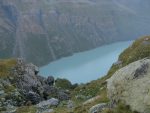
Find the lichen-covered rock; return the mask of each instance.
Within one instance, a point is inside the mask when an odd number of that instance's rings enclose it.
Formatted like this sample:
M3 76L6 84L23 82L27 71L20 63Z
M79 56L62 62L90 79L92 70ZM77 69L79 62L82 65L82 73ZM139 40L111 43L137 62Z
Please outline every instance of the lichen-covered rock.
M108 84L107 85L108 91L108 95L112 102L115 103L120 102L118 101L125 102L125 104L130 105L130 106L132 109L133 110L144 113L150 113L150 59L146 58L135 62L134 62L119 70L109 79L107 80Z
M17 64L15 68L15 73L13 72L15 80L16 81L14 81L19 89L23 89L27 91L30 91L35 90L35 87L42 87L41 81L40 80L38 76L37 77L38 71L38 67L32 64L33 63L27 64L22 60L24 59L18 59L17 62Z

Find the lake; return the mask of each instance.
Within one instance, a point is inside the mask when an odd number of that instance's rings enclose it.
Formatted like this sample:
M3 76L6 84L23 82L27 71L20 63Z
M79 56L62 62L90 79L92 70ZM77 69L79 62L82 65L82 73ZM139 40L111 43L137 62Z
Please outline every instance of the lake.
M76 53L72 56L66 57L56 61L52 62L47 65L40 68L40 74L46 77L50 75L54 76L56 78L65 78L69 80L73 83L85 83L90 81L95 80L107 74L108 71L112 64L117 61L119 54L133 42L134 41L127 41L123 42L119 42L103 46L100 47L95 49L83 52L77 53Z

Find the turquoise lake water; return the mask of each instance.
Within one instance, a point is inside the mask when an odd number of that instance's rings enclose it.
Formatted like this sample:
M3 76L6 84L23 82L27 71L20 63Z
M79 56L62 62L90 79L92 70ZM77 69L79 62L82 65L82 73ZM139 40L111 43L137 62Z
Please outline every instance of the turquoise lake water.
M107 74L108 71L112 64L117 61L119 54L133 42L131 41L126 41L124 42L120 42L107 45L91 50L85 52L77 53L72 56L66 57L56 61L52 62L47 65L40 68L40 74L46 77L50 75L54 76L55 78L59 77L60 78L65 78L69 80L73 83L85 83L99 78Z

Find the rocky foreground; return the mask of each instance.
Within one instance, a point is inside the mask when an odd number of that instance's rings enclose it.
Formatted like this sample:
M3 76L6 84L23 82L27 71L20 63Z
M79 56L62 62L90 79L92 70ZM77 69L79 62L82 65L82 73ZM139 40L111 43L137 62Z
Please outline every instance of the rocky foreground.
M149 92L150 88L149 89L150 81L150 38L148 35L137 40L129 47L121 53L117 62L113 64L107 75L100 79L96 81L91 82L90 85L88 84L89 91L92 86L93 90L92 91L96 93L95 97L86 101L82 107L79 108L82 108L81 112L76 112L79 113L88 113L86 112L93 113L150 113L150 105L149 100L150 102L150 96ZM99 87L99 91L95 91L96 87ZM88 109L88 111L84 112L85 109Z
M21 59L17 59L15 62L13 67L9 68L10 70L5 69L3 64L0 65L1 67L1 72L5 71L5 72L9 71L10 72L9 74L5 73L0 73L0 111L8 111L5 113L15 113L17 107L22 106L28 106L35 105L37 109L37 113L40 113L53 111L53 109L48 108L51 106L56 106L58 105L60 101L67 100L69 100L69 91L61 89L58 88L54 86L54 78L51 76L47 77L49 78L45 78L43 77L38 75L39 70L38 67L30 63L31 64L27 64ZM9 61L4 61L7 62L12 62L11 60Z

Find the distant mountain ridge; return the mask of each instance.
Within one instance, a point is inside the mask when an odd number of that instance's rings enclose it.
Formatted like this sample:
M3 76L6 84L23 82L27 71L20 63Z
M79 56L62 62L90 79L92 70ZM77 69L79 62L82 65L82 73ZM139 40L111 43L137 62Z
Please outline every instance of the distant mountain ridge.
M129 40L133 39L142 35L147 35L150 31L150 25L149 27L150 20L149 9L150 1L146 0L143 3L143 0L125 0L127 1L121 0L75 0L45 0L41 1L37 0L1 0L0 3L0 58L21 57L28 61L32 61L34 63L38 65L43 65L49 62L60 58L66 56L71 55L76 52L84 51L90 49L100 46L104 44L110 43L118 41Z

